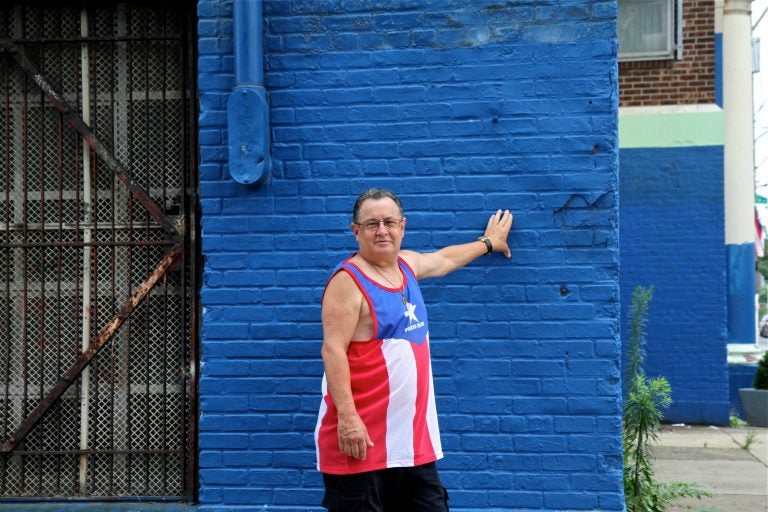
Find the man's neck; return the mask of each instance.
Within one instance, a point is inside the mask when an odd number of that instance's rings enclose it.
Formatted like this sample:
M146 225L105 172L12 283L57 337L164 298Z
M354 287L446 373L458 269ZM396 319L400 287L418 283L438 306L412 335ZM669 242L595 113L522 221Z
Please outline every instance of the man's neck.
M394 260L388 259L377 261L372 261L360 255L360 259L364 262L363 269L370 278L382 285L394 288L401 287L403 282L396 257Z
M358 257L367 265L371 267L380 271L389 271L398 269L397 256L390 258L374 258L366 257L359 253L358 252Z

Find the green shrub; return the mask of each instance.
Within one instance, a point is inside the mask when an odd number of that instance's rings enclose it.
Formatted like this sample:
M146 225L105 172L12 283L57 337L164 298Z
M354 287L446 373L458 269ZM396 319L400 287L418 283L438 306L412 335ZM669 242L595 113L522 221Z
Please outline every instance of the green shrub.
M768 390L768 352L766 352L760 360L757 369L753 383L753 388L757 389L761 389Z

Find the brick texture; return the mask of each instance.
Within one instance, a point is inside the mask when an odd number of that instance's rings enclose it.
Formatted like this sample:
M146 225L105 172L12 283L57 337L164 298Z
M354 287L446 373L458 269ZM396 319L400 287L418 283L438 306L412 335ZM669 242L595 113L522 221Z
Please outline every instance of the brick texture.
M269 183L259 188L238 185L227 174L226 101L232 86L231 2L220 0L199 1L200 182L203 265L200 397L200 509L207 511L319 510L323 482L314 468L313 434L320 395L322 333L319 301L331 268L357 248L348 227L355 195L371 186L389 187L402 197L408 219L405 247L425 251L473 239L483 231L489 212L508 207L516 214L512 261L494 254L442 279L422 283L429 311L436 392L446 457L439 465L454 510L623 510L621 475L616 31L615 1L512 2L451 0L394 2L381 0L265 1L265 77L271 109L273 171Z
M673 405L664 412L666 421L727 425L730 410L725 335L727 298L723 199L723 146L702 147L622 149L620 153L621 181L621 279L622 310L627 316L633 290L638 285L655 286L648 317L645 372L650 376L665 376L671 384ZM628 337L627 326L623 324L624 340Z
M691 0L683 2L683 59L619 62L619 73L620 107L715 103L715 3L711 0Z

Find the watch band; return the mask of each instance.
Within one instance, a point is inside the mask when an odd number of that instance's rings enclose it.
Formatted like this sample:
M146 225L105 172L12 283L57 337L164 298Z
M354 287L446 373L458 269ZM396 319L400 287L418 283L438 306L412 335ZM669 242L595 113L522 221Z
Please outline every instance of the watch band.
M476 240L481 242L485 244L486 248L487 249L485 254L488 255L493 252L493 246L491 240L486 236L481 236L476 239Z

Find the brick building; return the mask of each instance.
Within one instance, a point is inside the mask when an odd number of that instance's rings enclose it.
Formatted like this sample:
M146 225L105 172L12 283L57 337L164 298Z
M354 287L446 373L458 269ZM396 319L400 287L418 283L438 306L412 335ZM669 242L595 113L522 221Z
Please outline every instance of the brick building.
M655 287L648 321L647 374L664 376L671 382L673 405L665 413L666 421L677 422L728 424L729 412L727 356L727 290L724 209L724 119L722 107L722 36L719 21L722 17L722 4L708 0L685 1L678 12L676 2L650 2L661 6L671 5L666 31L672 44L664 53L622 55L620 46L619 79L620 126L621 282L622 311L625 319L633 289L638 285ZM637 2L620 2L620 24L643 13L631 11Z
M716 77L716 47L717 43L715 33L715 2L711 0L693 0L688 2L682 2L682 45L679 59L675 48L674 58L662 58L644 59L636 57L619 60L619 107L648 106L712 104L721 102L715 100L720 89Z
M227 109L240 66L231 0L199 0L180 9L161 3L11 5L0 12L8 43L3 54L6 116L4 183L6 282L0 288L14 349L0 349L4 370L0 498L20 510L117 510L129 508L235 512L318 510L323 491L312 445L322 376L319 298L332 267L357 247L348 229L354 197L369 186L386 186L402 196L408 220L406 248L425 251L473 239L483 231L488 213L506 207L515 212L511 261L494 255L422 288L430 313L433 368L445 459L438 464L454 510L623 510L621 446L616 9L615 1L491 1L264 1L262 34L251 30L249 48L263 40L264 84L269 96L270 167L265 181L246 185L233 178L232 136ZM86 367L57 400L45 393L78 365ZM59 89L74 113L40 92ZM235 147L235 156L248 153L248 141Z

